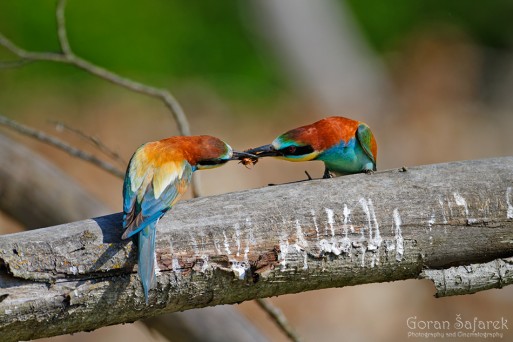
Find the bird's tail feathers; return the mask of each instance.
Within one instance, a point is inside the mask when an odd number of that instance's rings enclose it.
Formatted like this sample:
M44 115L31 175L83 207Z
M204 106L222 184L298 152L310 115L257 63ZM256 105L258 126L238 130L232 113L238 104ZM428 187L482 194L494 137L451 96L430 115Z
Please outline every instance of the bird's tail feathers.
M156 259L155 254L156 226L156 222L152 222L142 229L138 235L138 271L143 287L145 296L146 304L148 304L149 290L155 287L156 283L155 262Z
M129 223L127 219L127 215L125 212L123 219L123 226L125 230L122 236L122 239L127 239L142 231L142 230L148 226L154 225L154 227L161 216L167 211L160 211L148 217L141 217L139 222L136 221Z

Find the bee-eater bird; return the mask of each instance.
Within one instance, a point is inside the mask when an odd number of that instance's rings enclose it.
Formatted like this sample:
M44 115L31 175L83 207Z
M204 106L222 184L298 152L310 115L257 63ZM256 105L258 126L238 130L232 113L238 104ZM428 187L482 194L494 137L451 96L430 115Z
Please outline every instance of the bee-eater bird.
M201 136L178 136L144 144L138 148L130 160L124 180L123 195L123 224L124 232L121 238L126 239L138 233L138 272L143 286L146 303L148 303L149 290L155 287L156 283L155 263L156 259L155 251L156 227L159 220L179 199L189 185L193 171L218 167L231 160L237 160L241 158L256 157L246 153L234 151L228 144L214 137L203 135Z
M270 144L247 150L245 152L261 157L271 156L294 162L317 160L323 161L325 165L325 170L323 178L330 178L332 172L338 175L350 174L363 172L368 173L376 171L377 143L370 129L365 123L342 117L329 117L311 124L293 129L279 136Z

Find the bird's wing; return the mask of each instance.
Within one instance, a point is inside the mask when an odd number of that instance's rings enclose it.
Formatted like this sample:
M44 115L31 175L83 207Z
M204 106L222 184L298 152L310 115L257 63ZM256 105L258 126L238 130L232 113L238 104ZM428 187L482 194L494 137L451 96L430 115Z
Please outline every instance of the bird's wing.
M375 139L369 127L365 124L361 123L357 129L356 136L365 153L372 161L374 165L374 171L376 171L376 161L377 147Z
M157 164L155 161L149 159L144 151L144 145L136 151L129 164L125 178L123 191L124 203L124 211L123 226L126 230L121 238L128 238L137 233L149 224L157 220L178 201L179 197L185 192L189 183L193 171L191 166L186 160L174 161L169 161Z

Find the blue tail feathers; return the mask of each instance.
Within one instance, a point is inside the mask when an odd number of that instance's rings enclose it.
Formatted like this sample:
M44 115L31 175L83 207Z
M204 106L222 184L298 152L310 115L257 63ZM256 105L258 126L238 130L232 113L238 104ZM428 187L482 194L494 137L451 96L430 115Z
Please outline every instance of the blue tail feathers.
M156 283L155 262L155 250L156 228L157 222L153 222L140 231L138 235L138 271L143 287L145 296L146 304L148 304L149 290L155 287Z

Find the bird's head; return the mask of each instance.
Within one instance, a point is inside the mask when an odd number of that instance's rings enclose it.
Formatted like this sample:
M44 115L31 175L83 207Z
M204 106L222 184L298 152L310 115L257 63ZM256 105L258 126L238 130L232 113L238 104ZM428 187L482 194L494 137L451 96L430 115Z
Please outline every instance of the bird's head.
M322 152L321 145L319 142L320 136L316 126L308 125L291 130L279 136L270 144L247 150L245 152L256 155L258 157L265 157L269 156L290 161L298 161L296 162L314 160Z
M245 152L234 151L230 145L219 139L208 135L197 136L185 137L184 155L195 171L196 170L210 169L221 166L231 160L240 160L243 158L247 158L256 159L256 156Z

